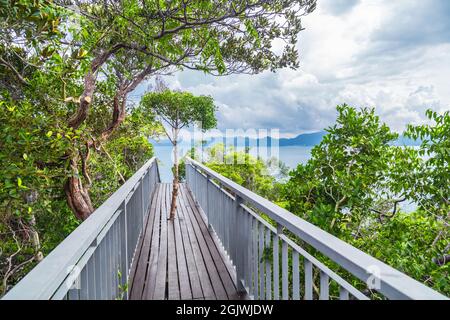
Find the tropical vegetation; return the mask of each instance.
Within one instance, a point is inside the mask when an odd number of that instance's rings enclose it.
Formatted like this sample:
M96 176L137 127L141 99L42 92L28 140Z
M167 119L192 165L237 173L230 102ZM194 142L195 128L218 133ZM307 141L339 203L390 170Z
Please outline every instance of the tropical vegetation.
M301 17L315 10L316 0L274 1L259 0L245 1L215 1L179 0L174 1L132 0L109 1L99 0L5 0L0 2L0 140L0 230L0 295L4 293L83 221L147 159L153 155L153 149L147 138L161 134L161 126L153 115L132 102L129 96L149 78L185 69L191 69L214 75L245 73L252 74L284 67L298 68L298 54L295 48L298 33L302 30ZM276 39L283 43L282 48L273 48Z
M327 129L327 133L319 144L312 149L310 160L290 171L288 181L277 181L267 173L270 167L261 159L255 158L247 153L232 151L218 157L217 152L223 152L223 146L213 147L207 153L213 154L205 162L207 166L259 194L268 198L304 219L446 295L450 295L450 266L449 209L450 155L449 151L450 131L450 113L439 114L428 110L427 115L434 123L416 126L410 125L404 135L422 141L421 147L395 146L398 135L379 119L374 109L368 108L359 109L345 105L337 106L338 117L335 124ZM402 210L402 204L413 203L418 207L412 212ZM233 159L227 162L216 161L224 158ZM327 263L333 263L322 257ZM235 161L239 156L242 161Z

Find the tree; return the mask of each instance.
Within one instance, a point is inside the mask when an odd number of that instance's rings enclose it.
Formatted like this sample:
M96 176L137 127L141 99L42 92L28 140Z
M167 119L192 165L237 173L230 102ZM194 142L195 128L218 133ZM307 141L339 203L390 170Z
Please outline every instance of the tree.
M312 158L305 164L299 164L297 168L290 173L290 179L284 187L282 201L287 209L380 260L385 262L447 295L450 291L449 278L450 264L446 263L449 248L448 239L448 209L446 202L448 198L448 142L449 114L442 115L429 111L428 116L436 121L434 125L410 126L406 133L410 138L423 140L420 150L409 147L398 147L393 143L398 135L390 130L375 114L373 109L358 109L344 105L337 107L338 113L336 124L327 129L328 134L324 137L322 142L312 150ZM402 212L400 205L404 201L414 201L418 206L417 210L409 213ZM326 262L331 263L326 258L322 257Z
M201 129L204 131L215 127L217 123L215 116L215 112L216 108L212 98L208 96L195 96L187 92L176 92L166 89L160 92L151 92L146 94L142 97L141 104L148 112L157 115L164 128L166 134L173 146L174 166L173 192L169 219L174 220L176 208L176 203L179 187L179 173L178 146L180 130L197 122L201 123ZM166 129L166 125L170 128L170 131Z
M435 257L434 262L439 265L450 264L450 245L449 241L450 219L450 111L440 114L429 109L425 114L432 123L417 126L409 125L405 134L411 138L423 140L418 153L424 158L416 166L415 170L409 171L409 174L401 176L401 181L409 191L408 196L418 204L421 209L427 212L441 222L442 226L432 244L436 248L442 239L446 239L447 244L439 249L439 256Z
M315 9L315 1L207 1L65 0L48 0L20 1L0 1L0 99L2 103L0 110L1 123L0 158L10 165L0 168L0 272L7 288L21 277L34 263L21 264L40 252L45 255L53 248L119 186L144 160L152 155L152 149L146 138L158 131L151 118L147 118L128 101L129 94L148 77L169 73L185 68L198 70L216 75L225 75L233 73L256 73L264 70L298 66L298 57L294 47L297 35L301 29L300 18ZM272 41L279 38L285 45L284 52L272 49ZM41 249L30 242L38 234Z
M76 4L76 13L79 20L79 29L72 33L71 45L89 53L88 58L89 64L84 68L83 84L81 92L76 99L78 106L68 122L70 128L77 129L85 122L94 99L98 74L114 79L116 90L111 102L112 110L112 119L97 138L87 140L87 148L92 147L96 141L108 139L113 131L124 121L127 96L147 77L184 68L199 70L210 74L221 75L237 73L257 73L267 69L273 70L283 67L298 67L298 55L295 49L298 32L302 30L300 18L314 10L316 5L316 0L278 1L255 0L251 1L210 1L182 0L168 2L127 0L117 1L92 0L88 1L60 1L55 2L70 11ZM77 175L79 164L83 161L75 151L71 156L70 169L74 174L68 180L66 187L68 200L73 210L81 217L86 218L92 211L88 192ZM279 54L272 49L273 39L281 39L285 44L284 50Z
M64 126L73 131L81 129L85 134L73 140L67 154L69 175L64 186L68 203L75 215L81 219L86 219L94 210L89 193L90 186L84 179L83 164L89 162L87 155L97 151L97 145L105 143L125 120L128 95L148 77L185 68L198 70L217 75L237 73L257 73L268 69L273 70L283 67L298 67L298 55L295 49L298 32L302 30L301 17L313 11L316 5L316 0L278 1L209 1L181 0L168 2L125 0L118 1L90 0L56 0L52 2L40 0L25 5L21 2L9 1L1 2L1 10L8 18L2 26L1 45L12 52L2 55L2 65L14 76L15 82L7 85L12 89L18 82L28 85L30 79L39 91L46 91L43 97L51 97L50 101L44 101L51 108L57 108L65 117ZM102 127L91 127L90 117L96 118L94 113L98 110L96 100L108 106L109 121L102 121ZM35 83L35 75L28 77L32 66L41 70L45 68L52 71L48 79L41 78ZM286 45L280 54L272 48L273 39L280 39ZM28 52L17 55L12 53L26 48ZM18 66L12 63L17 58L21 61Z
M360 226L375 218L382 220L398 212L398 202L405 201L389 189L390 168L395 162L397 154L395 149L389 144L397 139L398 135L390 130L375 114L374 110L365 108L360 110L346 105L337 106L338 116L335 125L327 129L328 134L324 136L322 142L311 151L312 158L305 164L300 164L291 174L291 178L286 185L286 198L290 204L289 209L296 213L306 217L327 230L346 238L356 235Z
M204 150L205 165L224 176L252 191L275 202L279 199L278 189L281 185L271 173L271 168L276 160L272 159L265 161L260 158L255 157L245 150L239 151L232 147L226 148L224 144L217 144ZM283 178L282 172L279 178Z

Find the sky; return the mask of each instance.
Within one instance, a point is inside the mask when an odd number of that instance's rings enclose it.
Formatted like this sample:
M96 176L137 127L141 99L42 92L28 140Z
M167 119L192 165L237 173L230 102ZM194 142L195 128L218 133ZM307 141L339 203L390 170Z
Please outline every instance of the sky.
M429 108L442 112L450 109L450 0L318 0L318 9L303 19L304 30L300 34L297 46L300 56L300 66L299 70L283 69L275 73L267 72L257 75L236 75L224 77L211 77L195 71L182 71L164 79L171 88L191 91L195 94L211 95L219 108L217 115L219 129L279 129L282 136L294 136L301 133L320 131L333 124L336 118L336 105L345 103L357 107L375 107L376 112L394 131L401 132L408 123L418 124L426 121L425 111Z

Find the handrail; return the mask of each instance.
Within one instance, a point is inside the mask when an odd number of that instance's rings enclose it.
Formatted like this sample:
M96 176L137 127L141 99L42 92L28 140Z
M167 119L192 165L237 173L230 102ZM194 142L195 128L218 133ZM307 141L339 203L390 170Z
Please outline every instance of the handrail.
M236 198L240 198L243 203L247 202L253 207L262 212L277 223L279 227L283 227L302 240L329 258L362 281L367 282L375 279L380 283L377 291L390 299L436 299L440 300L448 298L397 270L354 247L295 215L212 170L191 158L186 158L186 165L191 167L209 180L214 179L234 193ZM188 173L188 185L195 183L190 180ZM242 260L235 252L236 260ZM201 199L201 193L194 196Z
M152 158L148 161L89 217L82 223L2 298L5 299L43 299L82 298L113 299L119 295L119 285L123 285L127 282L131 263L147 210L150 203L150 197L156 183L160 181L156 158ZM117 279L118 270L122 275L123 279ZM73 289L73 283L78 281L78 288ZM97 278L98 287L95 286L93 278ZM84 281L90 276L90 282Z

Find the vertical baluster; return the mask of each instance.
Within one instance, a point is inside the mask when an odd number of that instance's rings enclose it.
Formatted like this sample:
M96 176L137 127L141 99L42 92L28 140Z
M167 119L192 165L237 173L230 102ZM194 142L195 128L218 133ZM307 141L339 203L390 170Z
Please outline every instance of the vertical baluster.
M305 280L305 289L304 296L305 300L312 300L313 298L313 272L312 263L308 260L305 258L304 262Z
M279 300L280 296L279 287L280 280L279 273L279 235L280 231L278 227L277 229L277 234L274 235L273 244L273 282L274 300Z
M95 268L95 299L97 300L101 300L102 298L102 286L103 288L102 276L101 254L100 246L99 244L94 252L94 258L95 264L94 262Z
M259 272L260 282L259 284L260 288L260 292L259 299L264 299L265 297L265 285L264 281L265 277L264 270L264 258L265 260L264 251L264 225L260 222L259 229L259 260L260 258L259 265Z
M270 261L268 254L268 251L271 246L271 237L272 233L271 232L267 227L266 232L266 258L265 262L266 280L266 299L271 301L272 297L272 284L271 286L272 273Z
M108 299L110 300L114 299L114 294L115 288L114 283L115 279L114 260L114 237L113 226L112 224L109 230L108 229L109 239L109 246L107 254L109 255L108 259L109 267L108 266L109 274L109 282L110 286L108 294Z
M214 214L212 206L213 203L210 198L211 198L212 195L214 190L211 189L215 189L214 188L209 178L210 177L206 177L206 212L207 218L208 228L211 229L210 227L214 217Z
M87 264L83 267L83 268L80 274L80 286L79 299L82 300L87 300L88 298L88 269ZM90 261L86 262L88 263Z
M108 279L109 275L109 268L107 249L107 245L108 243L105 236L101 241L101 262L102 270L101 270L104 289L102 292L102 300L106 300L108 299L109 289L109 283Z
M289 298L288 275L289 277L288 270L288 246L286 242L282 240L282 299L284 300L288 300Z
M242 218L243 214L241 205L243 202L242 198L236 195L235 200L235 208L234 212L235 220L234 224L235 226L234 230L236 231L234 249L235 263L237 270L237 288L240 293L245 289L242 286L242 280L244 280L242 255L243 251L241 247L244 245L243 240L242 222Z
M120 266L122 278L121 279L121 286L124 287L128 280L128 264L127 255L128 257L127 250L127 222L126 207L125 203L122 203L121 208L121 212L119 217L120 221L119 240L120 238ZM124 299L128 299L128 292L124 292Z
M244 289L242 283L244 279L243 256L243 250L242 250L245 244L244 245L243 224L243 215L242 211L243 211L242 207L239 207L239 209L236 214L238 244L236 248L237 260L237 266L239 270L240 275L238 279L238 289L241 293Z
M222 242L223 240L223 245L227 254L228 254L227 237L227 231L229 227L228 222L228 213L229 215L228 208L229 198L224 193L223 195L223 200L222 205L223 203L222 211L223 217L222 222L223 220L222 231L223 237Z
M218 204L217 206L218 214L217 224L215 227L215 229L221 243L223 244L223 236L222 232L223 224L223 201L224 196L223 192L222 192L219 187L216 200Z
M254 243L253 226L254 224L252 215L248 214L248 231L249 235L248 252L248 293L251 297L254 293L254 288L253 279L254 275L253 248Z
M246 221L246 233L245 231L247 241L246 242L246 246L247 250L246 255L246 286L248 287L249 293L250 291L252 279L252 217L249 213L245 211Z
M299 256L298 252L293 249L292 252L292 278L293 284L292 286L293 290L293 294L292 296L294 300L299 300L300 298L300 288L299 283L300 285L299 275L300 277L299 270Z
M76 288L76 284L75 287L74 287L70 289L69 290L66 296L67 298L65 299L70 300L80 300L79 293L80 290Z
M126 259L127 263L126 268L126 272L128 276L128 271L130 267L131 262L130 255L130 249L132 240L131 236L132 228L133 217L131 207L130 201L128 201L125 206L126 219L126 223L125 227L126 231L126 240L127 238L126 245L127 243L126 252L127 256Z
M91 300L95 300L96 297L95 292L95 286L96 282L95 275L95 262L94 255L92 255L87 264L87 280L88 278L87 287L87 299Z
M116 220L113 225L114 237L114 249L113 253L114 261L113 267L114 273L114 296L115 300L117 298L119 294L119 290L118 285L119 285L118 274L119 266L118 268L119 262L118 258L119 250L119 244L118 225L119 225L118 220Z
M232 244L232 240L233 230L232 231L233 226L232 222L233 212L234 201L230 198L227 203L227 227L228 225L227 232L227 247L228 255L232 261L232 247L231 249Z
M322 270L320 273L320 300L328 300L329 298L329 276L325 273Z
M349 300L349 293L345 288L341 287L340 288L340 300Z
M143 229L145 218L146 210L145 206L144 193L144 180L145 176L140 180L139 184L141 185L139 187L140 191L139 195L140 201L140 207L141 219L141 230Z
M254 224L253 225L253 262L254 266L253 273L253 281L254 289L253 291L254 299L257 299L259 296L259 285L258 268L259 262L258 241L259 227L259 223L257 219L253 219Z

